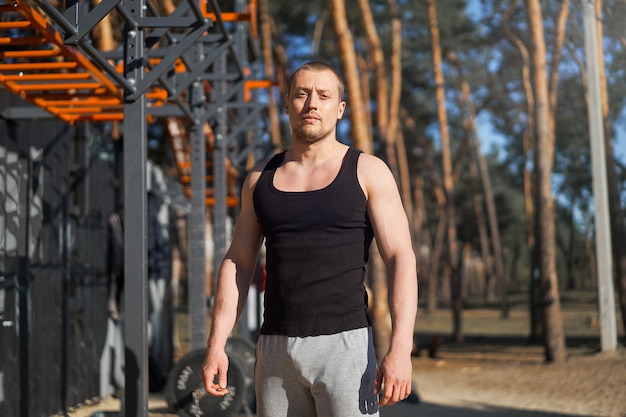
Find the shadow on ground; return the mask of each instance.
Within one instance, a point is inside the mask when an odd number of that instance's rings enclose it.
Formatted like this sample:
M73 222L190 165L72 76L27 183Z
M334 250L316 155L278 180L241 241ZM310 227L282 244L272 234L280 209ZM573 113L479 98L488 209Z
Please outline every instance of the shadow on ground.
M565 414L541 411L526 410L522 410L505 407L499 407L474 403L469 403L466 405L446 405L422 402L418 404L404 403L400 403L390 407L382 407L380 413L381 417L455 417L459 416L466 417L483 417L488 414L491 417L572 417L572 414Z

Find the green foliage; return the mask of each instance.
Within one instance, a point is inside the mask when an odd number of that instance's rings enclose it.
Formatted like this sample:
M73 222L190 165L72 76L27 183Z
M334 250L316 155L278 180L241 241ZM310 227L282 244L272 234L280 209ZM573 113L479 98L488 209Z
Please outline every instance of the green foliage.
M443 64L452 153L463 163L461 178L455 185L458 237L476 247L478 235L466 160L472 152L458 153L464 135L464 114L459 105L459 72L445 57L446 51L454 52L470 88L476 112L491 123L493 130L503 138L501 147L492 149L487 156L503 245L506 267L515 283L526 286L530 269L527 243L523 188L524 159L522 141L528 122L528 103L522 77L523 60L518 48L507 38L503 18L512 0L437 0L438 21L444 55ZM584 245L587 238L592 200L587 107L580 64L585 62L582 2L572 1L559 72L553 183L556 202L556 219L560 236L564 241L573 240L573 248L559 254L559 272L567 275L574 264L578 275L588 272ZM403 126L411 176L424 177L428 227L433 235L440 215L434 191L442 180L441 158L435 104L431 46L426 3L422 0L397 0L402 26L402 105L413 121L414 127ZM279 34L287 48L293 66L312 58L324 59L339 66L338 52L328 17L327 2L300 3L277 0L270 2L271 14L277 22ZM622 0L604 0L604 48L609 97L611 136L626 107L626 38L622 24L626 19L626 3ZM556 18L562 2L555 0L541 1L549 67L555 56ZM387 60L391 49L391 16L387 0L370 1ZM524 44L528 45L527 18L523 2L519 2L508 18L506 28ZM357 53L365 59L369 58L356 2L346 2ZM310 55L316 25L324 24L317 56ZM618 173L623 189L626 173L623 163L618 161ZM525 167L533 169L532 154L528 154ZM373 84L370 108L376 109ZM490 137L480 137L482 143L488 143ZM579 275L573 281L582 282Z

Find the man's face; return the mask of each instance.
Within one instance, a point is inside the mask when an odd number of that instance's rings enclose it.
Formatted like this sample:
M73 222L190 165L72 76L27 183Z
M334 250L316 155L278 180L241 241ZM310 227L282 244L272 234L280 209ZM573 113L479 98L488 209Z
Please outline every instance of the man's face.
M294 139L303 141L309 144L315 143L327 137L335 135L336 124L343 116L346 104L339 95L339 81L334 73L330 71L317 71L301 70L295 74L291 89L288 93L286 100L286 111L289 116L290 124L294 135Z

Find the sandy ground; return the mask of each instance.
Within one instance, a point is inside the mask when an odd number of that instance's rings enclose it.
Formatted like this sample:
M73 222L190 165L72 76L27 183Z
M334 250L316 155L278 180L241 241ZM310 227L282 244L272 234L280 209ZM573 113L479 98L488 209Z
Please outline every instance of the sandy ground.
M527 344L528 316L522 307L513 307L510 318L502 319L496 309L469 309L464 312L465 343L449 343L451 320L450 311L442 310L429 314L419 313L415 333L421 341L427 341L434 335L441 335L443 342L434 359L423 353L413 359L414 384L419 403L405 402L381 409L381 417L475 417L486 415L493 417L562 417L571 416L626 417L626 354L624 330L618 325L618 350L600 353L599 328L593 294L576 294L575 301L563 303L563 324L567 342L568 360L562 363L546 364L543 346ZM93 404L83 405L66 414L67 417L107 417L120 415L120 401L113 398L105 398ZM149 416L175 417L160 393L150 397ZM243 413L239 417L251 417Z
M594 354L574 355L563 364L543 364L542 352L537 351L535 355L524 354L522 360L510 357L487 356L473 359L457 358L454 354L443 351L439 359L418 358L414 365L414 377L421 403L416 405L401 404L382 411L382 417L435 416L458 416L471 417L486 413L492 416L540 417L545 416L585 416L626 417L626 350L621 349L611 354Z
M615 353L576 354L563 364L543 364L541 349L525 347L514 354L485 354L479 357L468 358L458 352L442 350L439 359L420 357L414 359L414 379L420 402L416 404L407 402L381 408L381 417L477 417L484 414L493 417L553 417L577 416L626 417L626 350L621 348ZM120 405L118 400L110 398L89 406L84 406L70 413L69 417L99 417L119 415ZM150 400L150 416L177 417L168 408L161 395L155 393ZM110 413L97 412L109 409Z

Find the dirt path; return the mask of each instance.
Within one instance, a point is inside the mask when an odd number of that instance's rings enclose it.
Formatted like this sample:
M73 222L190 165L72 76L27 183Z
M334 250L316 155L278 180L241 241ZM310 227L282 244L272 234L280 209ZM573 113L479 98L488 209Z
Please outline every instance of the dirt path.
M474 350L443 347L437 359L422 357L414 359L414 379L420 402L416 404L406 402L381 409L381 417L478 417L487 414L492 417L564 417L571 416L626 417L626 349L622 348L611 354L594 354L575 352L568 361L562 364L543 364L541 349L537 347L519 346L513 347L491 346L492 350L490 354L483 344L480 355ZM67 417L99 417L120 415L113 412L119 409L119 400L109 399L96 404L75 410ZM150 405L150 417L178 417L167 410L167 405L161 395L152 395ZM97 414L98 410L108 410L112 413Z
M487 413L495 417L502 416L538 417L545 416L573 416L626 417L626 350L622 349L613 354L598 354L571 357L566 363L545 365L539 362L507 360L468 360L443 352L440 359L417 358L414 363L415 379L421 404L403 404L382 410L382 417L458 416L471 417Z
M510 318L502 319L497 309L468 309L464 311L463 324L466 340L463 344L444 343L433 360L423 355L414 359L414 379L421 403L416 405L403 403L381 411L382 417L450 417L454 416L471 417L488 414L494 417L592 416L596 417L626 417L626 353L624 332L618 315L619 346L616 352L598 353L600 344L595 294L586 292L564 294L565 302L562 306L563 321L569 359L562 364L546 364L543 346L529 345L527 341L529 317L522 303L512 309ZM418 313L416 333L423 343L435 334L447 338L451 333L451 313L442 309L431 314Z
M544 349L538 345L528 345L526 341L529 320L522 303L513 306L510 318L501 319L497 309L479 308L465 310L462 320L467 342L460 344L449 343L451 313L443 309L428 315L419 312L415 334L425 343L434 335L442 336L443 342L434 359L428 358L425 352L413 360L414 380L420 402L416 404L406 402L381 409L381 417L478 417L486 414L492 417L562 417L573 416L606 417L626 417L626 353L624 331L620 325L618 331L620 346L616 352L599 354L599 330L594 293L577 293L564 295L566 302L562 304L564 329L567 339L569 360L560 364L544 364ZM88 406L79 407L63 417L100 417L120 415L114 411L120 409L118 400L109 398ZM149 406L151 417L177 417L168 410L162 395L152 395ZM108 409L111 413L98 413Z

